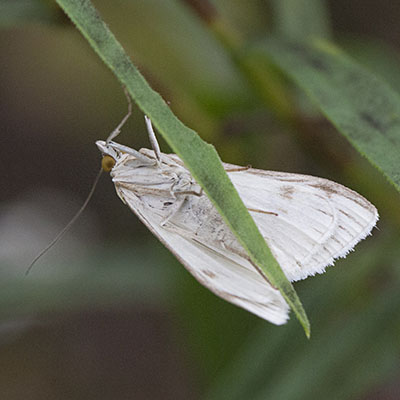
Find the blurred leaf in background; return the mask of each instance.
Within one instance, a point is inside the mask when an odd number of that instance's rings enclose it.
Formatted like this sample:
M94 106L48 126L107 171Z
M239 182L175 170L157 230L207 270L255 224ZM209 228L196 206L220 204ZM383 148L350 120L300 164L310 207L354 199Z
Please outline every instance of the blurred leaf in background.
M399 224L399 194L386 178L355 150L341 133L347 131L324 111L322 104L349 112L366 99L360 90L358 103L334 83L336 98L318 89L309 100L310 87L297 87L291 80L300 72L301 58L292 73L275 57L264 57L262 62L248 56L262 42L286 43L295 40L298 46L312 47L316 39L331 40L355 70L385 88L375 96L375 110L388 111L387 121L398 121L399 38L393 21L399 21L400 11L392 5L374 1L262 1L130 0L92 1L152 86L159 91L182 121L215 146L224 161L256 167L323 176L349 186L366 196L380 210L379 230L323 275L295 284L313 325L313 338L307 342L295 320L282 327L273 326L217 298L200 286L119 201L108 178L102 181L89 208L71 232L37 264L28 280L23 279L24 268L81 205L100 164L94 141L105 138L126 111L126 103L120 86L54 2L45 0L0 1L1 28L0 111L2 126L2 193L0 207L0 369L0 397L7 399L167 398L230 399L397 399L399 395L399 287L400 283ZM120 137L121 142L135 148L148 147L142 116L137 110ZM393 181L399 174L398 163L383 150L374 162L392 166ZM387 136L391 154L400 154L397 123ZM365 144L366 129L360 129L356 139ZM340 128L339 132L322 116L324 112ZM316 75L309 73L309 83L315 85ZM327 56L338 62L327 46ZM314 50L308 54L317 66ZM380 136L370 132L372 143ZM394 101L386 104L388 92ZM161 140L163 152L169 149Z

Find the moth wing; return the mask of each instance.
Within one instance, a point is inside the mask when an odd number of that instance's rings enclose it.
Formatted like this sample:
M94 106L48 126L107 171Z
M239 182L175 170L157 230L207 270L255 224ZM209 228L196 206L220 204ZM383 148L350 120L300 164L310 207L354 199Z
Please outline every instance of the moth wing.
M183 235L166 229L161 226L159 221L155 221L140 200L130 191L120 187L117 191L124 201L148 228L178 259L193 276L203 285L220 297L266 320L278 325L285 323L288 318L289 308L279 291L273 288L256 270L248 261L220 248L214 248L187 238Z
M333 264L336 258L345 257L357 243L368 235L378 220L378 214L376 208L362 196L350 189L327 179L297 174L252 169L240 170L235 165L223 164L230 178L270 248L289 280L296 281L318 273L323 273L326 267Z
M370 234L379 217L376 208L360 194L338 183L322 178L298 174L261 170L223 163L224 168L256 223L260 231L289 280L296 281L325 271L326 267L332 265L337 258L344 257L352 250L356 244ZM178 156L169 153L170 158L180 165L184 165Z

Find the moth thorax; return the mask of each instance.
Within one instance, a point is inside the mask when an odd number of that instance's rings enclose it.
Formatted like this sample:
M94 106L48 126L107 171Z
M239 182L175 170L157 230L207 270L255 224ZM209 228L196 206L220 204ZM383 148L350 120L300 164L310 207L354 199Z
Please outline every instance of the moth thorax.
M101 165L103 170L106 172L110 172L114 166L115 166L116 162L114 158L108 155L104 155L102 159Z

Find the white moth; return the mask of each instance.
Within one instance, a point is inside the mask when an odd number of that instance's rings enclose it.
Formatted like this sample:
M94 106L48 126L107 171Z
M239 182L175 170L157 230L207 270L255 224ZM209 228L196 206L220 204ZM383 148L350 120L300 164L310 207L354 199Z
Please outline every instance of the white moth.
M119 132L118 128L112 133L107 141L97 141L96 144L103 155L103 168L110 172L118 195L150 230L178 259L198 281L217 295L277 325L285 323L288 318L289 307L278 290L272 287L261 273L248 259L248 255L178 156L160 152L150 121L146 116L146 121L153 150L143 149L138 151L111 141ZM355 244L370 234L378 219L377 209L359 194L337 183L317 177L288 173L259 170L227 164L223 164L228 175L253 218L272 252L289 280L294 281L322 272L339 257L345 257Z

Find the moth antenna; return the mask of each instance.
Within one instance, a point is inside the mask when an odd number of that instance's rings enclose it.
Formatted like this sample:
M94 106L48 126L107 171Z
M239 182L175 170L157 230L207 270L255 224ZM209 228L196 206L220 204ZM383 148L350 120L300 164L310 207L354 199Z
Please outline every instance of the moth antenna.
M161 162L161 153L160 149L155 133L153 129L151 120L150 119L146 114L145 116L145 120L148 133L150 142L155 154L157 160L160 165Z
M96 177L93 183L90 191L86 199L81 207L78 211L69 222L56 236L34 259L29 266L25 272L25 276L27 276L36 262L49 250L58 242L71 227L85 209L89 202L95 190L102 173L103 169L101 168Z
M128 112L124 117L116 128L111 132L106 141L106 145L107 144L116 137L120 134L121 129L132 114L132 102L129 94L125 86L124 88L124 92L128 102Z

